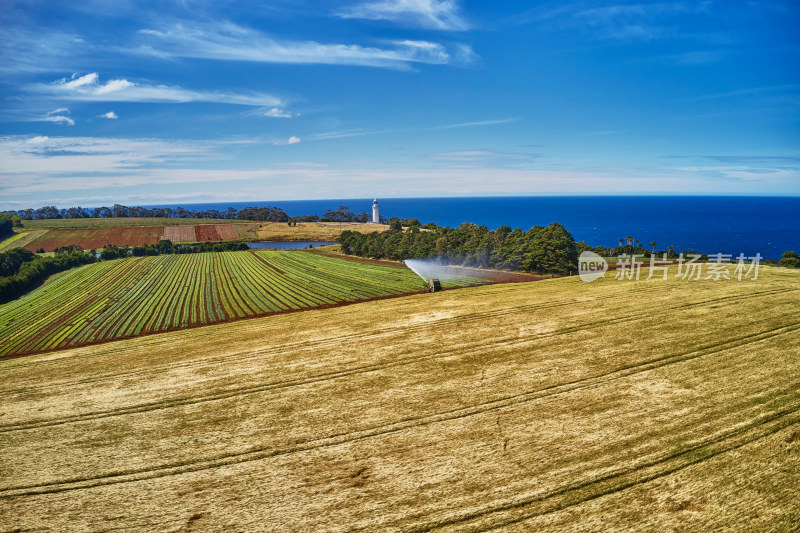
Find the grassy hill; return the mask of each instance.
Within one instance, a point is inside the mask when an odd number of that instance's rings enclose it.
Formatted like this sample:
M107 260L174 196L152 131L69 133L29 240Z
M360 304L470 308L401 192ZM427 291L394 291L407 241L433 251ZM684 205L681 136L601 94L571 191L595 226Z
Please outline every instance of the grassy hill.
M261 318L0 361L0 392L5 402L0 425L0 522L8 529L264 530L279 531L471 531L746 530L790 531L800 520L800 320L800 272L763 267L758 281L597 281L587 285L574 277L528 283L476 287Z
M17 300L0 305L0 356L30 353L213 323L323 306L333 306L356 301L395 296L426 290L426 285L416 274L403 267L356 262L298 251L251 250L243 252L228 252L132 258L100 262L54 275L41 287ZM445 282L451 287L486 283L484 279L464 275Z

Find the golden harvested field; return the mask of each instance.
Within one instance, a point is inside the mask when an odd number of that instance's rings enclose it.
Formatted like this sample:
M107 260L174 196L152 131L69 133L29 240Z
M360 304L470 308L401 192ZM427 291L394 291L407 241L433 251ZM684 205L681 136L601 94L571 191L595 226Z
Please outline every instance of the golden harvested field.
M800 522L800 271L762 267L757 281L579 281L577 277L446 291L205 327L0 362L3 407L0 422L0 520L4 530L262 531L568 531L790 531Z
M313 222L303 222L291 227L284 223L260 223L253 230L258 241L283 240L308 240L335 241L343 231L348 230L364 233L381 232L389 230L389 226L385 224L378 225L359 223Z

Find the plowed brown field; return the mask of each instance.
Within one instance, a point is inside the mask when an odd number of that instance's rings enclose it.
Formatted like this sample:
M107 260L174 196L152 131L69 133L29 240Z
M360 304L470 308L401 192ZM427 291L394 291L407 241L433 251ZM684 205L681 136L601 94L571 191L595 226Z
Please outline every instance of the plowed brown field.
M75 229L59 228L50 229L24 246L28 250L33 251L42 248L48 253L56 248L72 244L79 245L85 250L94 249L100 249L104 246L111 244L119 246L135 246L157 243L162 237L164 228L157 226L142 226L134 227L79 228Z
M196 240L200 242L211 241L220 241L221 237L219 233L216 225L198 225L194 227L196 236Z

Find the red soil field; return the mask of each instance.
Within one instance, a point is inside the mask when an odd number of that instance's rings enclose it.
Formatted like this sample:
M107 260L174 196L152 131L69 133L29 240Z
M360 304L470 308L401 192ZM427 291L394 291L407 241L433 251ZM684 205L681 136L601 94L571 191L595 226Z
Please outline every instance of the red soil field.
M167 226L163 234L163 238L172 241L173 243L186 242L196 242L195 226L185 225L187 226Z
M32 251L42 248L47 252L53 251L54 249L72 244L76 244L85 250L100 249L104 246L110 244L121 246L134 246L157 243L162 237L164 228L160 226L141 226L135 227L83 228L57 228L49 230L38 238L27 244L25 248Z
M231 224L220 224L215 226L219 235L220 239L225 240L239 240L239 232L236 226Z
M220 241L221 237L218 231L218 226L214 225L197 225L194 226L196 237L197 242L213 241Z

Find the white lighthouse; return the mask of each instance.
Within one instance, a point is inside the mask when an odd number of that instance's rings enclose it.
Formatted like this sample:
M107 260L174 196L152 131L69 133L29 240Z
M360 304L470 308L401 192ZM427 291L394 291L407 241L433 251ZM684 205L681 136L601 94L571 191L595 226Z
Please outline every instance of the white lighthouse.
M374 199L372 207L372 223L376 224L380 224L379 207L377 200L378 199Z

